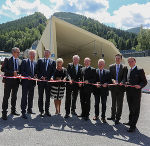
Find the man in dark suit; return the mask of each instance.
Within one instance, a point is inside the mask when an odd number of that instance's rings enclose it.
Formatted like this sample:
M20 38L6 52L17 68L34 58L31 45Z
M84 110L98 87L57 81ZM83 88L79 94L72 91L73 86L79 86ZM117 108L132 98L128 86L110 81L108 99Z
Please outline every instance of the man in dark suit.
M11 114L14 115L18 115L16 116L20 115L16 112L16 104L18 88L19 88L20 79L3 78L4 86L4 94L2 106L2 118L3 120L7 120L7 114L8 104L8 100L10 96L10 92L11 94ZM17 76L18 76L20 69L21 60L17 57L19 57L20 49L16 47L15 47L13 48L12 49L12 57L10 58L5 58L4 62L2 66L1 71L4 72L4 76L8 77Z
M141 94L141 89L146 86L147 82L145 75L144 70L137 67L136 65L136 61L134 57L130 57L129 59L128 57L128 61L130 68L129 70L128 68L128 73L126 74L127 80L127 85L131 85L135 87L133 87L127 86L126 90L128 106L129 106L129 122L123 124L128 125L131 127L126 131L130 132L134 132L136 128L136 126L139 116L140 110Z
M69 75L71 78L71 83L72 81L71 85L69 82L66 87L66 92L65 107L66 113L65 118L68 118L70 113L70 106L71 108L71 114L73 115L77 115L75 111L76 107L76 102L78 94L79 88L79 84L74 82L79 82L81 79L81 70L82 66L79 63L80 57L78 55L74 55L73 58L73 62L68 64L67 71Z
M51 54L50 50L45 50L44 53L44 58L39 59L37 63L36 71L38 79L43 80L49 81L53 75L56 69L56 62L52 59L49 58ZM44 115L43 103L43 99L44 89L45 91L46 96L45 105L45 115L50 116L51 116L50 111L49 113L50 99L50 94L51 88L50 83L43 81L45 82L40 82L36 83L38 84L38 96L39 94L38 104L40 115L41 116L43 117Z
M29 79L22 79L22 93L21 106L22 118L27 119L26 112L26 108L28 103L28 108L27 110L28 114L36 114L32 112L33 102L34 92L34 88L36 85L36 81L32 80L30 80L30 78L35 78L36 74L35 75L36 67L36 62L34 61L35 57L35 51L33 50L29 50L29 59L24 59L21 64L21 75L25 77L28 77Z
M98 69L96 69L96 80L95 80L97 84L97 86L94 86L94 90L95 102L95 118L94 116L93 120L98 120L99 118L99 110L100 96L101 98L102 110L101 119L103 123L106 123L105 117L106 109L106 105L107 97L109 94L108 88L108 84L112 82L111 81L110 72L108 70L104 69L105 63L106 62L102 59L99 59L98 64Z
M90 66L91 62L91 59L89 58L85 58L84 61L85 68L84 66L81 70L81 78L83 82L84 82L86 83L82 84L80 92L80 99L82 112L81 115L77 116L80 117L81 117L85 119L86 120L90 119L89 118L90 110L90 100L93 87L92 85L95 81L95 77L96 71L93 67Z
M119 121L121 118L123 103L124 94L125 90L125 88L122 84L126 83L125 82L126 77L125 79L125 77L127 69L127 67L122 65L121 63L122 59L122 55L118 54L115 57L115 61L116 63L109 66L111 67L109 67L111 78L114 85L115 83L115 86L110 87L111 91L112 102L111 113L111 118L106 118L109 120L115 120L115 124L119 124Z

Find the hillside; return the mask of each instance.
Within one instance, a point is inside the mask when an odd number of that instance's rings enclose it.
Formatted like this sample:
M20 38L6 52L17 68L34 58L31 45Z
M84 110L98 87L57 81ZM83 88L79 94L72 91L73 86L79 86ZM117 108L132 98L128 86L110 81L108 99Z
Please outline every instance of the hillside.
M26 49L30 48L31 44L36 40L39 40L45 28L47 19L44 15L38 12L37 12L32 15L24 17L20 19L2 24L0 24L0 50L3 51L10 52L11 48L15 46L19 47L23 52ZM124 49L131 49L131 48L136 46L138 42L137 41L137 35L133 33L131 33L118 29L110 27L107 26L93 19L80 15L72 13L62 12L58 12L53 15L68 22L82 28L108 40L109 40L114 43L117 48L121 50Z
M24 17L20 19L2 24L0 24L0 50L3 51L9 52L10 51L12 47L16 46L20 48L22 51L26 49L30 48L31 44L36 40L40 39L41 35L42 35L43 31L45 28L47 19L46 18L44 15L38 12L37 12L32 15Z
M141 27L135 27L137 28L133 28L126 30L129 32L137 34L140 32Z

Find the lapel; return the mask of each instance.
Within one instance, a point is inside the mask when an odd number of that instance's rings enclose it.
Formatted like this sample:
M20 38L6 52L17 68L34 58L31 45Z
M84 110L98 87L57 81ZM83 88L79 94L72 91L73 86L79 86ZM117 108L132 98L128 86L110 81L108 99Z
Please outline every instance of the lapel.
M29 71L31 74L31 70L30 61L28 58L27 65L28 69L29 67Z
M137 69L137 65L130 73L130 76L134 75L134 73Z
M114 72L116 78L116 63L114 66Z
M13 55L10 59L11 61L10 62L12 70L14 71L14 66Z

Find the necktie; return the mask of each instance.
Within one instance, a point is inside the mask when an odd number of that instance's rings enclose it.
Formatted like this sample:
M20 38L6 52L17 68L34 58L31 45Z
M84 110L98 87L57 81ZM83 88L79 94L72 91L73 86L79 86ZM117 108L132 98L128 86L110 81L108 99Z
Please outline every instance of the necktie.
M31 70L32 76L34 76L34 72L33 65L33 61L31 61Z
M47 59L45 59L45 69L47 72Z
M15 59L15 71L17 71L18 70L17 65L17 59Z
M75 67L76 73L77 75L78 71L77 65Z
M130 79L130 73L131 75L132 67L129 71L128 69L127 79L128 83Z
M119 68L119 65L117 65L116 74L116 81L118 81Z
M100 70L100 75L99 73L100 79L101 82L102 80L102 70Z

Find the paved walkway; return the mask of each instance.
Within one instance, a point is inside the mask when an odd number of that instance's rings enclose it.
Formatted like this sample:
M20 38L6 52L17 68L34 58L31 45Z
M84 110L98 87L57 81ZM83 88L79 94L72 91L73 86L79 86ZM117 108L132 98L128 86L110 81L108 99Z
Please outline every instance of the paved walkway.
M38 98L37 93L37 87L35 91L34 106L33 110L37 113L36 115L28 116L29 118L25 120L19 117L10 115L7 121L0 120L0 146L51 146L49 145L58 146L89 146L94 145L92 146L107 145L128 145L126 146L135 145L145 145L150 146L150 95L143 93L142 100L140 117L137 125L138 129L135 133L127 133L127 127L122 124L115 126L111 120L107 124L103 124L100 120L96 122L92 120L94 115L94 98L92 95L91 102L92 100L91 107L91 113L90 118L91 120L87 121L80 119L75 116L66 120L63 117L65 113L64 108L64 99L62 100L62 104L61 109L63 114L59 116L54 114L55 112L53 101L51 99L51 105L50 110L53 117L46 117L42 118L38 116L37 98ZM128 108L127 103L125 97L124 102L123 112L121 122L128 122ZM107 111L106 116L109 117L110 115L110 111L111 99L109 95L107 102ZM20 112L21 88L20 86L17 103L17 111ZM0 78L0 96L1 94L0 103L0 110L1 108L1 104L3 96L3 85ZM78 97L77 106L77 113L80 114L80 103ZM10 103L9 108L10 110Z

